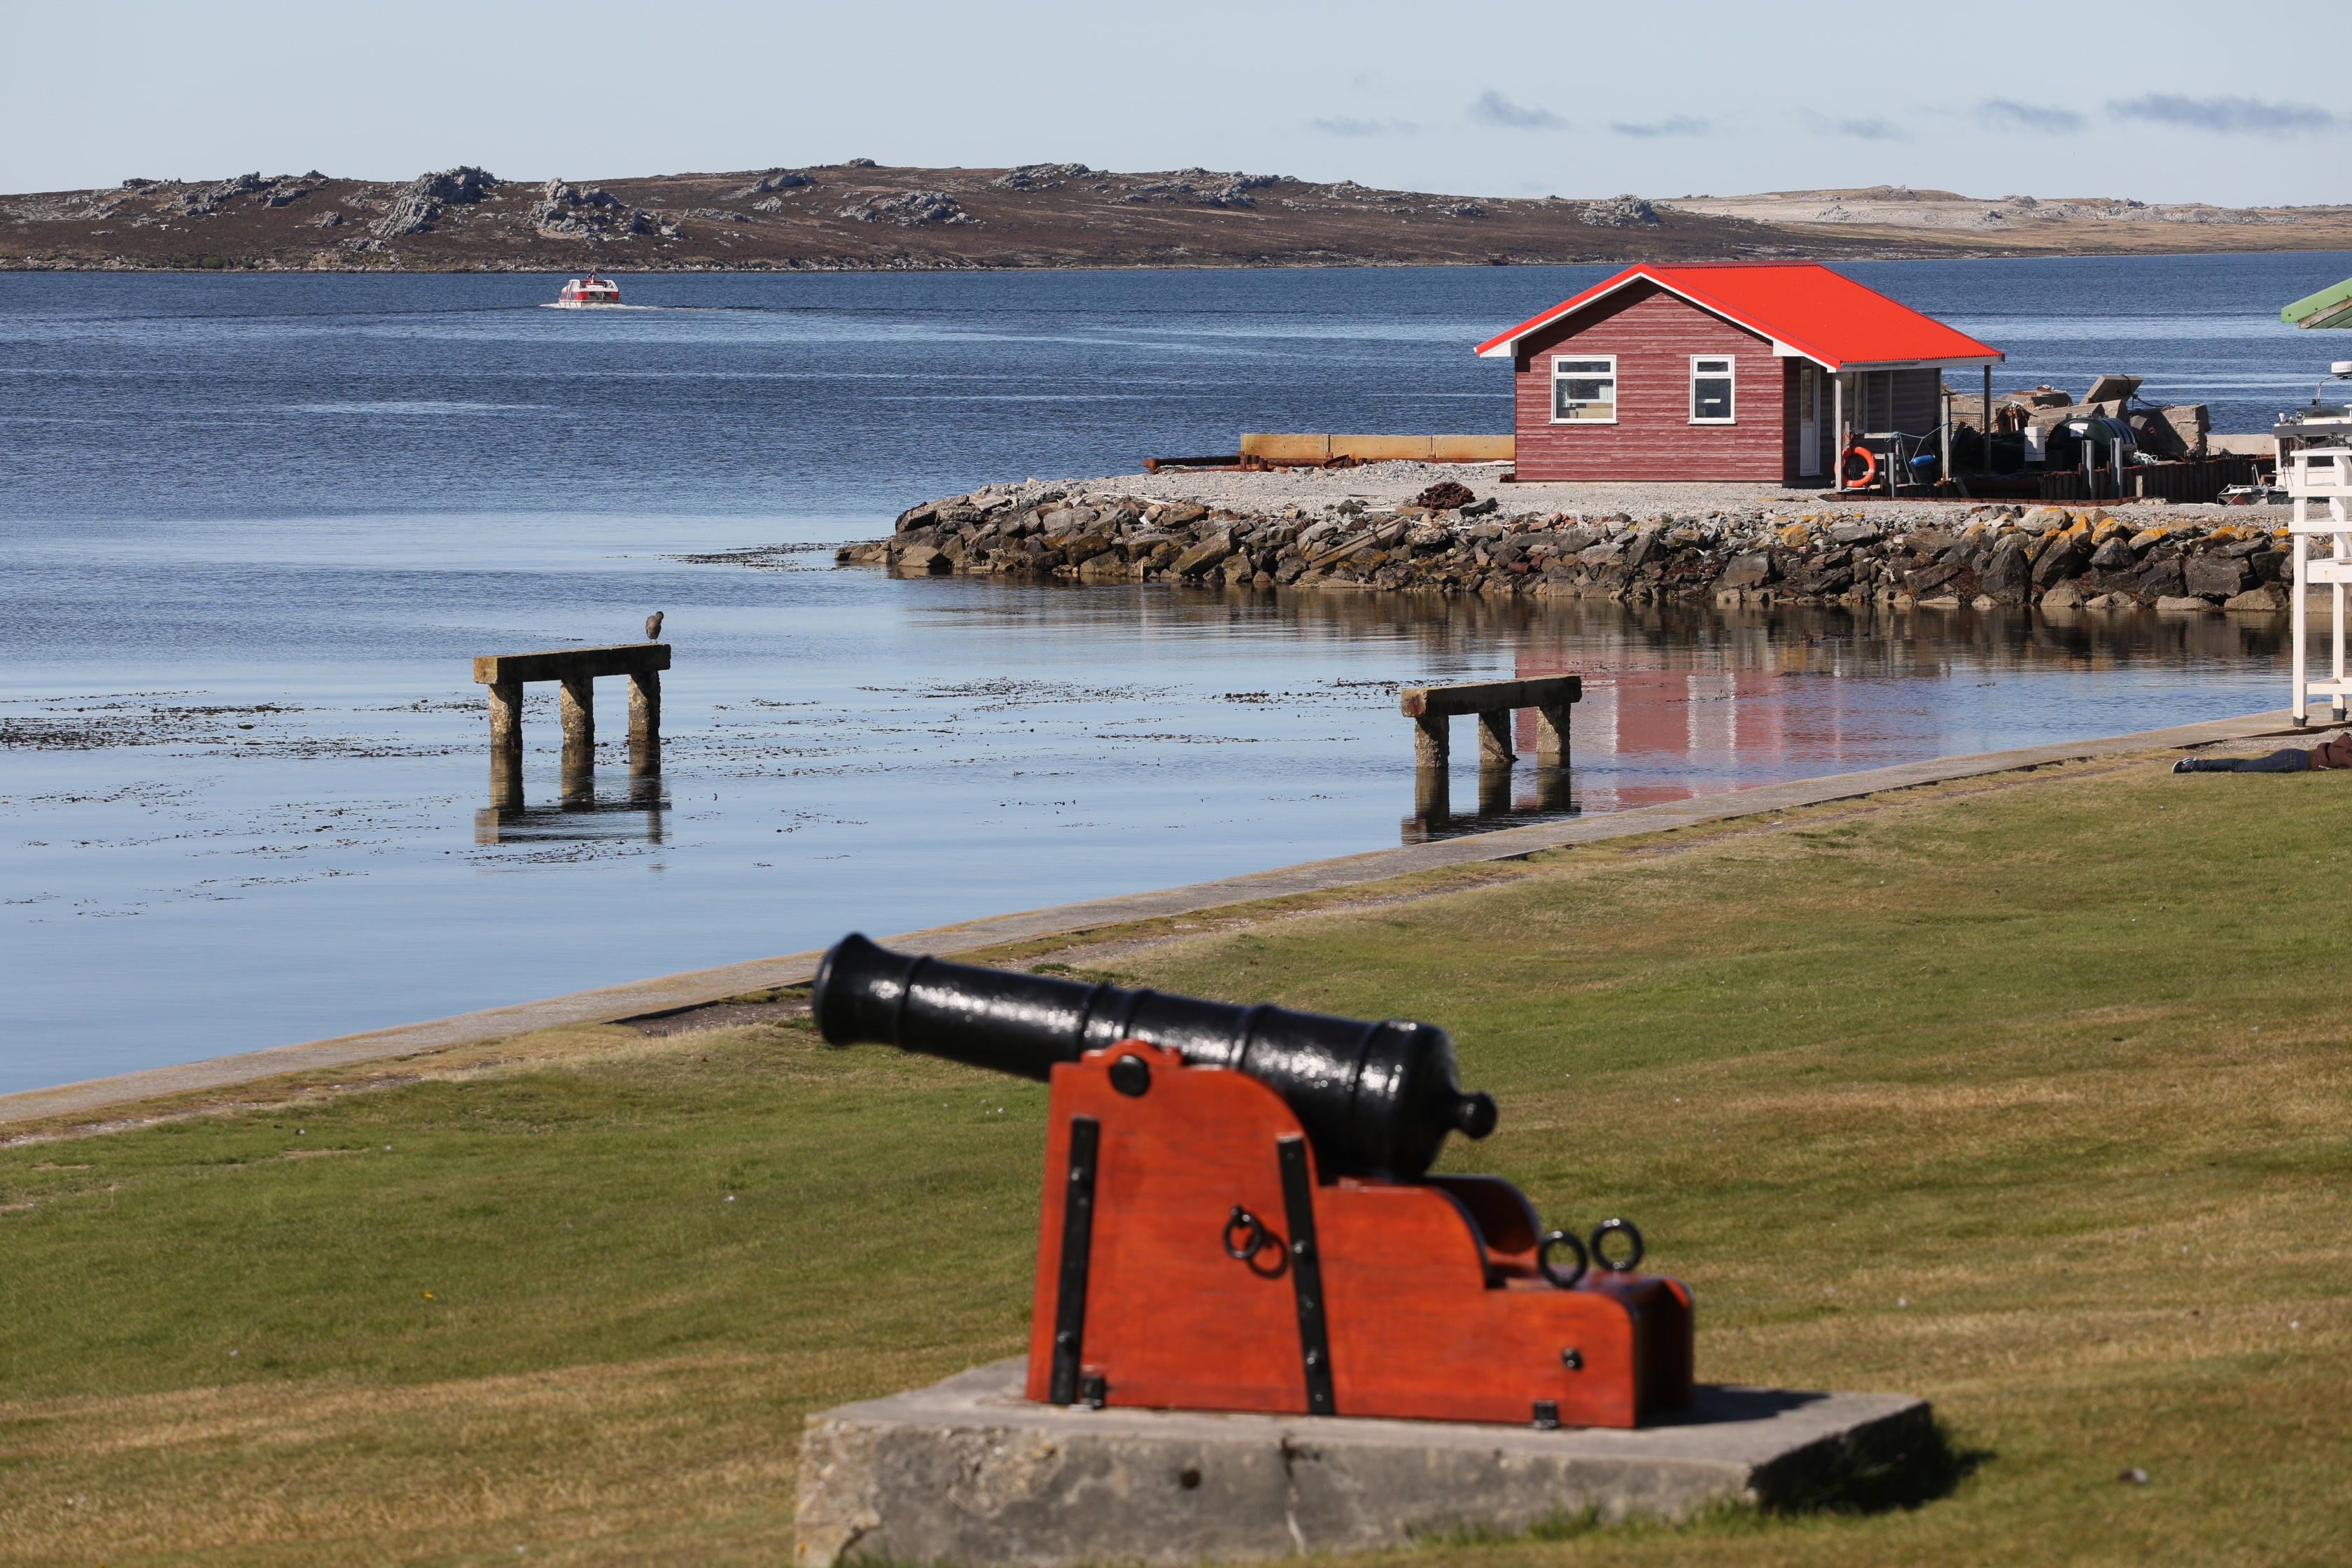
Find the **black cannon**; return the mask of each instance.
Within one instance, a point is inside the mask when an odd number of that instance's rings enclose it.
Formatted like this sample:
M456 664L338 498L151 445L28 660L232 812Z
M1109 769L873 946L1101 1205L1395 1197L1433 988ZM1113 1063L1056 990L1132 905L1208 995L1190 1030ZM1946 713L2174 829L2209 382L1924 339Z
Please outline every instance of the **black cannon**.
M1449 1131L1485 1137L1496 1120L1491 1098L1460 1090L1449 1037L1426 1023L1361 1021L984 968L887 951L852 934L825 955L814 984L814 1014L826 1041L885 1043L1050 1083L1026 1395L1039 1402L1625 1427L1651 1409L1690 1403L1692 1340L1689 1293L1675 1280L1637 1273L1639 1234L1620 1218L1603 1222L1589 1247L1564 1231L1545 1232L1526 1196L1501 1177L1428 1172Z
M1304 1126L1326 1175L1382 1173L1408 1181L1424 1175L1449 1131L1482 1138L1494 1129L1497 1111L1489 1095L1461 1090L1449 1036L1431 1025L1398 1020L1366 1022L1259 1005L1245 1005L1005 971L891 952L855 933L839 942L819 964L811 1000L823 1038L833 1044L881 1043L1043 1081L1055 1063L1076 1062L1085 1051L1138 1039L1181 1053L1186 1064L1237 1069L1277 1091Z

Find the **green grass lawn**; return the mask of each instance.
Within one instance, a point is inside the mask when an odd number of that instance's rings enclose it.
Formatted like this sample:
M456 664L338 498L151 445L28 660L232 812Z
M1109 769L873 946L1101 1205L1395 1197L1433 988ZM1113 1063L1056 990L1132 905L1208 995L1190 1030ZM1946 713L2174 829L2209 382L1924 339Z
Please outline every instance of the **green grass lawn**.
M1702 1378L1915 1392L1932 1398L1969 1472L1948 1495L1913 1509L1601 1529L1557 1540L1425 1545L1414 1563L2340 1563L2352 1553L2352 1089L2344 983L2352 778L2168 775L2153 763L2048 770L2006 787L1934 790L1553 855L1379 904L1364 888L1091 962L1161 987L1445 1025L1472 1083L1502 1101L1502 1130L1444 1162L1518 1181L1549 1222L1579 1228L1622 1212L1697 1295ZM277 1089L200 1114L0 1149L0 1560L62 1563L771 1563L789 1557L796 1437L804 1414L1019 1352L1024 1341L1045 1095L1042 1088L778 1026L648 1040L619 1027L560 1031Z

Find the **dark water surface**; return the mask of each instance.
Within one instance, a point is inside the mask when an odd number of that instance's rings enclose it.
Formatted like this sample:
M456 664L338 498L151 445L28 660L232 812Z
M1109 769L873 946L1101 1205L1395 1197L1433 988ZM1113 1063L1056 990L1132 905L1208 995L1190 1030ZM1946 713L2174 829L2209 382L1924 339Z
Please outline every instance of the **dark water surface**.
M2271 633L2138 616L2061 627L2021 614L1868 617L1231 597L1204 591L886 580L810 550L804 569L757 572L677 561L687 552L871 536L908 501L994 479L1130 471L1145 452L1228 449L1239 428L1505 430L1507 379L1468 346L1602 274L1597 268L624 279L637 311L552 312L545 278L0 276L0 942L8 984L0 1091L350 1030L1005 910L1170 884L1461 829L1480 807L1465 733L1452 821L1418 819L1396 680L1567 668L1589 677L1568 779L1521 778L1486 811L1599 810L1925 755L2182 721L2273 704L2284 685ZM2218 429L2255 429L2308 392L2332 352L2275 321L2276 307L2352 271L2352 258L2302 255L1857 265L1855 276L2011 351L2001 384L2143 373L2149 397L2210 402ZM634 792L614 745L594 802L560 798L551 699L532 689L526 809L493 808L471 653L629 639L652 608L669 614L666 774ZM621 686L601 694L606 741L623 736Z

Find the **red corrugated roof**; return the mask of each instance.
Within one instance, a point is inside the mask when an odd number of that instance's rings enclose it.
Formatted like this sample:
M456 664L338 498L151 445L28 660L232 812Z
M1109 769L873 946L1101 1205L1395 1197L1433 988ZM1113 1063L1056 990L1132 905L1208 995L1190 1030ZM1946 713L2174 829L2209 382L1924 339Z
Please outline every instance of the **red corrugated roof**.
M1875 364L1953 364L2000 361L2002 353L1816 263L1776 262L1676 265L1637 264L1477 346L1481 357L1508 357L1519 340L1642 279L1652 282L1833 371Z

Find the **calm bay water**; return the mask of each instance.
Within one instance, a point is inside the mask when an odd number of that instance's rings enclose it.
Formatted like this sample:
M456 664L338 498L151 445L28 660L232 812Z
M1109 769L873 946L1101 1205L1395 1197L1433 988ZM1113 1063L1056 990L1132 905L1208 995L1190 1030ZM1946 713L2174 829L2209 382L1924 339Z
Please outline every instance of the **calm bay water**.
M1418 819L1395 680L1567 668L1588 675L1573 772L1482 809L1593 811L1923 755L2174 722L2273 704L2283 685L2271 633L2213 624L2052 627L2026 616L1776 616L1242 597L1149 587L1066 588L831 570L829 542L877 533L909 501L995 479L1130 471L1146 452L1227 449L1239 428L1507 429L1506 378L1468 346L1602 274L1597 268L624 279L639 310L601 316L539 310L554 285L541 278L0 276L0 943L9 984L0 1091L350 1030L1005 910L1201 879L1473 826L1474 773L1461 774L1453 821ZM1860 279L2011 351L2002 385L2134 371L2152 398L2211 403L2219 429L2252 429L2309 394L2333 342L2278 325L2276 306L2352 272L2352 257L2304 255L1857 265ZM474 652L630 639L650 609L668 612L665 776L634 793L614 748L594 803L559 799L551 698L532 698L527 809L491 808ZM812 545L798 571L691 564L679 554L784 541ZM604 734L620 738L621 687L604 693Z

